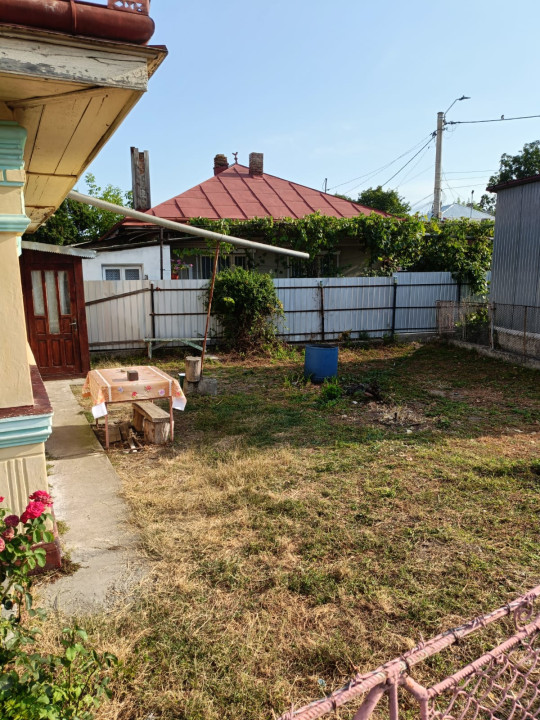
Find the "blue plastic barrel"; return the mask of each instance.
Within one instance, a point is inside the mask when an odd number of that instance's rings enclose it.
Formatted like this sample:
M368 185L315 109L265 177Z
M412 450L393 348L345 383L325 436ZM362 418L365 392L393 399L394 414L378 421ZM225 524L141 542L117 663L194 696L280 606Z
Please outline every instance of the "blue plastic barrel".
M338 368L338 346L314 345L307 345L305 349L304 378L310 378L312 382L321 383L327 378L336 377Z

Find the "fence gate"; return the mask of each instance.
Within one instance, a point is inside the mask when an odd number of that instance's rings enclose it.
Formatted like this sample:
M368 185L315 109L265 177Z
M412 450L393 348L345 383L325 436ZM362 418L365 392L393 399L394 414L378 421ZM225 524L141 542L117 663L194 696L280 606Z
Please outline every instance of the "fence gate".
M540 594L540 585L532 591L503 607L438 636L367 674L355 676L343 687L330 695L296 711L292 707L279 720L313 720L329 713L336 713L345 704L355 709L354 720L368 720L384 696L387 704L380 712L391 720L398 720L399 714L410 716L411 701L416 709L413 714L423 720L532 720L540 716L540 616L534 604ZM443 678L428 685L421 684L414 677L416 667L421 668L422 663L472 634L478 635L483 633L498 640L494 646L488 645L487 649L473 661Z

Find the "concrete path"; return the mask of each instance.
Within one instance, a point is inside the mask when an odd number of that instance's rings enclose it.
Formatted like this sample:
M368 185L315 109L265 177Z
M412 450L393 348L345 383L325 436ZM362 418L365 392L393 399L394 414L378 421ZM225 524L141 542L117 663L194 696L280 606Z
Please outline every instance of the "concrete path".
M125 503L119 496L121 485L118 477L73 394L70 386L83 381L57 380L45 383L54 412L52 434L46 445L48 463L52 464L49 479L56 517L67 524L68 530L61 538L63 549L69 553L72 561L81 565L76 572L40 589L40 596L48 606L70 615L99 611L111 606L125 595L145 575L146 565L138 559L136 534L128 527L128 511Z

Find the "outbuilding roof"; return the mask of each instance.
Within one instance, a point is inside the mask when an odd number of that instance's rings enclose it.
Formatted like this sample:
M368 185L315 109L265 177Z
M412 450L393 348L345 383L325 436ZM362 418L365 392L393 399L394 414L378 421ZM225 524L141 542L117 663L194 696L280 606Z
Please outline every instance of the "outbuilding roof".
M276 219L291 218L299 218L318 212L324 215L342 218L347 218L374 213L389 218L389 214L266 173L252 174L247 166L234 164L198 185L148 210L147 214L182 222L198 217L213 219L236 219L245 220L257 217L272 217ZM140 224L127 220L122 225L127 226Z
M89 249L83 249L68 245L67 246L63 246L24 240L21 243L22 250L26 250L78 257L88 259L94 259L97 255L96 251Z
M489 186L486 188L488 191L496 193L502 190L522 185L538 182L540 181L540 174L527 177L515 179L494 185Z

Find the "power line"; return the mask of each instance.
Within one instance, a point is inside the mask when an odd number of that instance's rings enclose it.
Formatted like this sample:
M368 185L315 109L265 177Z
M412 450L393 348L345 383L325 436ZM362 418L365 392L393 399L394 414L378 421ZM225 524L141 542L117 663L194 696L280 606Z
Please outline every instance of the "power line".
M433 197L433 193L431 193L429 194L420 200L414 203L411 207L411 209L419 205L426 200Z
M411 177L405 176L409 178L405 182L405 178L401 181L399 185L395 188L396 190L400 188L404 185L408 184L417 178L429 171L432 171L432 164L428 165L430 166L426 166L420 171L416 174Z
M404 164L389 180L382 184L381 188L382 187L390 182L408 165L432 142L434 138L434 134L433 133L427 143Z
M411 172L418 167L429 150L429 144L420 156L416 163L414 163L411 167L405 174L396 188L396 190L403 185L406 184L406 179L409 178L408 182L422 174L427 168L421 171L416 175L411 178L410 177Z
M426 138L425 137L417 143L411 148L390 162L380 167L361 176L352 179L348 181L344 182L328 188L330 190L347 185L353 182L375 175L385 169L389 167L399 160L401 159L417 148ZM431 132L428 137L432 137ZM354 190L356 188L353 188L348 191Z
M478 183L476 184L468 184L460 186L456 186L452 189L468 188L473 187L486 187L486 183ZM450 185L449 188L450 190Z
M469 124L485 123L498 122L505 122L509 121L527 119L540 118L540 115L532 115L530 116L520 116L516 117L506 118L503 116L499 117L501 118L483 120L461 121L446 121L446 125Z
M491 170L487 169L485 170L475 170L455 171L446 171L446 175L452 174L473 173L492 173L497 171L495 170Z

